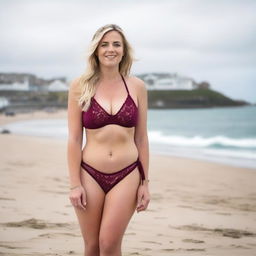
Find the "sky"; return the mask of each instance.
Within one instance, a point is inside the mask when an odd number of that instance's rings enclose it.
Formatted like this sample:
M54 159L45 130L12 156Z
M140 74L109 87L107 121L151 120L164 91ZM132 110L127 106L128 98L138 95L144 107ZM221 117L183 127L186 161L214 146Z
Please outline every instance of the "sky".
M197 82L208 81L213 89L235 99L242 99L256 104L256 1L250 0L128 0L108 0L104 1L96 0L91 1L83 0L0 0L0 72L20 72L31 73L43 78L64 77L69 81L83 73L86 67L86 57L88 46L93 35L98 28L106 24L113 23L121 26L134 50L137 61L132 65L132 75L151 72L169 72L192 78Z

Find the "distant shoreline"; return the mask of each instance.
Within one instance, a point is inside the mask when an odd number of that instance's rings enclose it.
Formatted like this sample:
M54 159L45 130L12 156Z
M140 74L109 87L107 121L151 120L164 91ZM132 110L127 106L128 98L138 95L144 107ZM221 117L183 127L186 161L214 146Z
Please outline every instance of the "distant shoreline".
M218 107L241 106L247 106L252 104L242 100L234 100L216 91L209 89L194 89L192 90L148 90L148 109L178 109L209 108ZM68 95L67 91L58 92L18 91L1 91L1 97L5 98L9 101L9 105L2 107L1 112L5 111L22 112L30 110L42 110L46 108L52 108L63 109L67 108Z

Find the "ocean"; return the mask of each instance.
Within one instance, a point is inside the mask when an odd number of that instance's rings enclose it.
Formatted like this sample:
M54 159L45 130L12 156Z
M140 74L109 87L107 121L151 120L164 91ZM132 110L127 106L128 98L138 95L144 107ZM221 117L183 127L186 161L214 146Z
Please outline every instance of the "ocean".
M256 168L256 106L244 106L242 107L235 107L195 109L156 110L151 110L149 114L149 119L148 128L152 152L161 154L187 157L197 159L201 159L238 166L243 167Z
M256 106L244 106L240 107L236 107L193 109L183 109L151 110L148 111L148 131L150 152L156 154L168 155L200 159L241 167L256 168ZM12 133L17 134L52 137L60 139L66 139L68 134L67 125L67 120L60 119L50 120L35 120L18 122L5 125L0 127L0 129L9 129Z

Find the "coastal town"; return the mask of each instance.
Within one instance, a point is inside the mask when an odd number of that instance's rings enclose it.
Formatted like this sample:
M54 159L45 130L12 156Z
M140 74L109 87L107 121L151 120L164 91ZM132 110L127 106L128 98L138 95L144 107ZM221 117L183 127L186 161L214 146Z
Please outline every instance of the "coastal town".
M241 105L248 104L243 101L235 101L211 89L211 87L209 83L205 81L198 83L193 79L189 77L175 73L144 73L135 75L144 81L149 94L149 108L176 108L205 107L220 106ZM0 73L0 111L6 111L17 112L37 109L52 108L66 108L67 104L67 93L70 82L64 77L57 77L49 79L40 78L33 74L25 73Z

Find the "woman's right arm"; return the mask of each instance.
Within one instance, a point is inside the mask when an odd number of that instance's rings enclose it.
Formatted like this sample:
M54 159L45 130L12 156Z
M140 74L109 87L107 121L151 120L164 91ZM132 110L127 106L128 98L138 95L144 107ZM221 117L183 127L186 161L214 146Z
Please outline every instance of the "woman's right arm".
M82 156L83 127L82 122L81 109L77 101L77 93L78 79L74 79L71 84L68 95L68 146L67 151L68 167L69 173L70 187L76 187L75 189L71 190L70 199L74 207L75 206L81 207L83 208L81 204L85 203L85 195L84 190L81 183L80 174L80 167Z

